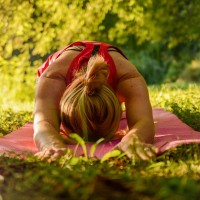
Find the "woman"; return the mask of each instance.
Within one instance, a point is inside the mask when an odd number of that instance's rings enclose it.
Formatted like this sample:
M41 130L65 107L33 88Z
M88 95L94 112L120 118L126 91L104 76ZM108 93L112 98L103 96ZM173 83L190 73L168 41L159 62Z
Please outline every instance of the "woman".
M68 148L60 134L61 123L64 128L65 134L69 134L71 132L75 132L82 136L86 141L93 141L103 137L108 140L113 138L118 127L121 115L120 103L125 101L128 129L127 134L123 137L117 147L126 153L130 157L134 155L144 160L154 157L158 151L152 144L154 140L154 126L151 107L146 83L141 75L133 65L128 60L121 50L111 45L99 42L88 41L86 42L76 42L53 54L48 59L38 70L38 78L36 91L34 121L34 140L40 152L36 154L40 159L52 161L63 155Z

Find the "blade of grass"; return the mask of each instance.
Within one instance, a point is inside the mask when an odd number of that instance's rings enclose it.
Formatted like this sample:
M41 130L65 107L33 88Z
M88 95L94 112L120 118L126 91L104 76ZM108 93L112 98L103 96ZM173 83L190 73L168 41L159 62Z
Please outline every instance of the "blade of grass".
M90 152L90 156L93 157L94 155L94 153L96 149L98 144L100 144L103 140L104 142L104 138L101 138L95 142L91 147Z
M88 159L87 150L85 142L78 134L74 133L73 133L69 135L70 137L76 141L77 141L77 143L81 145L82 149L83 149L84 155L86 158L87 159Z
M115 150L111 151L105 154L102 158L100 162L102 163L106 161L107 160L112 157L116 157L120 155L121 153L121 151L119 150Z

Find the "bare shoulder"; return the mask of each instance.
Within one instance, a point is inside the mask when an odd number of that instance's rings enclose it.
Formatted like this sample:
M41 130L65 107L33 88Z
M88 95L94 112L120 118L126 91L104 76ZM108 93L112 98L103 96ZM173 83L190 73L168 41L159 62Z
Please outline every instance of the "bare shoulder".
M118 82L119 83L125 80L127 80L133 78L140 77L141 75L136 68L130 61L123 57L120 53L116 52L109 52L111 56L112 57L116 67L117 72L117 76Z
M121 55L120 53L116 52L110 52L110 54L112 57L114 61L116 66L118 83L117 90L117 95L120 101L126 101L127 99L131 99L136 97L143 96L144 99L148 98L147 97L148 92L147 91L147 87L145 81L143 77L138 71L134 65L128 60Z
M56 79L66 79L66 75L71 63L73 60L80 52L75 51L71 50L70 50L63 52L53 63L49 65L42 75L41 77Z

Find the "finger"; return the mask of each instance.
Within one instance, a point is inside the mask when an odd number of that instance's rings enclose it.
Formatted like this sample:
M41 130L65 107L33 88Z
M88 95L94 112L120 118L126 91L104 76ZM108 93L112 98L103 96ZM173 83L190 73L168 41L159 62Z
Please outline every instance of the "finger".
M42 156L46 153L47 149L45 149L43 150L38 152L33 155L35 156Z
M135 151L138 157L142 160L148 160L149 158L149 157L144 150L144 147L141 145L139 145L135 147Z
M48 158L47 161L48 163L52 163L56 161L56 160L57 159L52 156Z
M41 160L44 155L44 152L39 152L34 155L35 156L40 160Z
M125 144L127 143L121 142L114 148L116 149L123 150L121 151L126 152L127 145Z
M34 156L39 157L41 154L41 152L38 152L34 154Z
M43 151L36 154L35 154L39 160L45 161L46 160L50 158L54 151L47 149L48 150L43 150Z
M37 157L39 160L43 161L47 160L50 156L49 151L47 150L45 150L41 152L40 153Z
M44 157L49 157L55 153L55 150L53 149L49 149L44 152Z
M150 151L154 153L155 155L159 153L159 148L151 144L147 144L146 147L148 147Z
M126 153L127 157L131 158L131 159L135 158L133 159L142 159L137 155L136 150L136 145L134 144L135 145L131 145L129 144L128 146L126 142L120 142L117 146L117 148L121 150Z
M53 160L54 159L58 159L63 156L63 153L54 153L54 155L52 155Z
M136 159L136 155L137 157L134 146L133 145L129 145L128 148L127 147L125 151L124 151L129 158L133 158ZM123 149L122 150L123 152Z
M50 157L49 157L47 161L50 163L55 162L55 161L60 159L64 154L62 153L63 154L59 153L55 153Z
M144 150L145 154L150 158L157 156L156 155L155 151L151 148L147 147L145 147Z
M131 159L137 160L141 160L141 159L140 155L139 157L136 151L136 146L134 145L128 145L128 148L125 144L125 148L126 147L124 152L125 152L127 156Z
M45 150L41 150L43 151L40 151L34 154L34 156L40 156L44 154L45 152Z
M67 149L65 148L61 148L63 149L56 149L56 151L54 151L54 153L49 157L48 162L53 162L59 159L64 155L67 153Z
M61 154L63 154L67 153L67 149L65 148L60 148L62 149L58 149L54 152Z
M155 146L153 146L152 149L155 153L156 154L160 153L159 152L159 148Z

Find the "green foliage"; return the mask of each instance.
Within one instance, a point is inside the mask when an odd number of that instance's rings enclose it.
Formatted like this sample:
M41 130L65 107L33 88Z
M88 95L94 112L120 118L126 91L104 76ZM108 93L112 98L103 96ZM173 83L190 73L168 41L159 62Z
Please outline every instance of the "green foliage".
M161 46L160 48L158 45L150 45L152 46L147 46L145 50L145 48L141 50L137 51L138 50L124 50L125 53L131 62L135 65L138 70L143 76L146 81L149 85L153 84L157 84L161 83L165 80L166 74L168 70L169 66L171 62L171 58L170 60L168 55L168 61L165 60L166 53L164 56L162 51L160 51Z
M154 43L158 43L167 44L169 48L175 47L180 44L185 43L189 41L194 41L199 40L200 36L199 32L200 28L198 21L200 20L200 16L199 12L200 8L198 0L186 1L187 0L182 1L174 0L170 1L164 0L160 1L152 0L145 1L131 0L129 1L115 0L109 15L106 16L105 21L114 21L114 25L107 26L108 32L108 37L110 41L114 41L119 44L124 44L132 37L136 39L138 43L143 43L147 41ZM115 21L113 19L115 15ZM112 17L110 20L110 15Z
M90 152L90 156L93 157L97 147L97 145L104 141L104 138L101 138L95 142L91 147Z
M83 150L84 154L84 155L87 159L87 150L85 142L82 137L81 137L77 134L73 133L75 134L72 134L68 135L78 143L76 144L80 144Z
M200 83L200 56L197 56L197 58L191 61L192 62L188 64L184 70L183 69L179 76L178 81L181 82L185 82L183 81L190 82L195 82Z
M116 157L121 155L121 151L116 149L114 150L113 150L107 153L102 157L101 162L102 163L111 158Z
M199 40L200 35L198 31L200 27L198 23L200 18L199 11L200 8L198 0L186 1L187 0L182 1L174 0L169 1L165 0L159 1L153 0L148 2L148 4L144 8L144 22L142 27L145 31L140 36L143 41L147 38L155 42L161 41L162 42L166 42L170 47L174 47L178 44L184 43L187 41Z
M30 101L35 98L34 97L35 92L36 74L36 68L31 67L30 68L29 63L26 59L26 58L21 55L17 57L13 57L12 60L6 61L0 60L0 69L1 77L0 75L1 91L2 93L6 94L4 97L4 101L10 101L11 99L15 99L19 101Z
M111 43L122 47L131 51L134 50L133 62L139 69L149 84L155 83L176 81L181 71L195 56L199 49L199 37L200 29L199 24L200 16L199 12L200 8L198 0L186 1L182 1L174 0L170 1L165 0L158 2L154 0L143 1L133 0L128 1L116 0L79 0L75 1L69 0L59 0L51 1L35 0L25 1L21 0L7 1L1 0L0 3L0 71L1 75L0 80L2 91L7 94L7 98L10 99L18 97L19 100L24 101L34 98L35 81L37 68L49 54L74 41L79 40L96 40Z
M199 90L200 86L197 84L187 84L182 83L178 84L165 84L158 87L156 86L151 86L149 89L151 100L152 106L155 107L160 107L170 111L176 114L182 121L186 123L194 129L198 131L200 131L199 117L200 117L200 97Z
M73 1L69 0L45 1L40 0L32 1L11 1L9 0L4 3L1 3L1 11L0 16L2 17L1 28L3 31L1 36L3 37L1 41L0 46L5 47L2 55L4 58L8 58L14 53L28 53L31 55L38 55L43 56L52 52L52 50L58 49L75 40L95 39L101 27L99 27L109 9L111 8L112 2L111 0L106 1L106 5L102 0L90 1L92 0L84 1Z
M19 128L24 125L24 124L33 120L32 113L33 112L22 111L24 110L18 111L12 111L14 110L10 108L8 109L2 109L1 107L0 112L0 136L5 135Z
M36 74L36 69L42 62L42 58L53 51L62 47L75 40L93 40L98 39L98 33L101 28L100 24L104 18L106 12L110 9L111 1L104 4L101 0L91 1L72 1L68 0L52 1L44 1L40 0L34 1L13 1L9 0L5 2L1 1L0 12L0 28L1 32L0 35L1 39L0 44L0 68L2 76L0 79L1 84L6 83L3 88L3 92L10 93L10 98L17 97L21 100L29 100L34 98L34 86ZM13 79L8 79L11 75Z
M13 1L9 0L5 1L1 0L1 10L0 14L1 20L0 25L1 31L1 41L0 46L2 49L3 57L8 58L13 54L28 52L32 55L39 55L43 56L65 45L75 40L93 39L111 41L115 41L119 44L125 44L130 37L136 37L141 42L149 41L167 43L171 46L177 46L177 44L187 41L195 40L199 40L199 23L194 23L199 21L200 16L199 12L200 8L198 0L186 1L180 1L176 0L170 1L164 0L158 3L156 0L150 0L142 2L135 0L126 1L118 0L94 0L83 0L73 1L69 0L43 1L42 0L30 1Z

